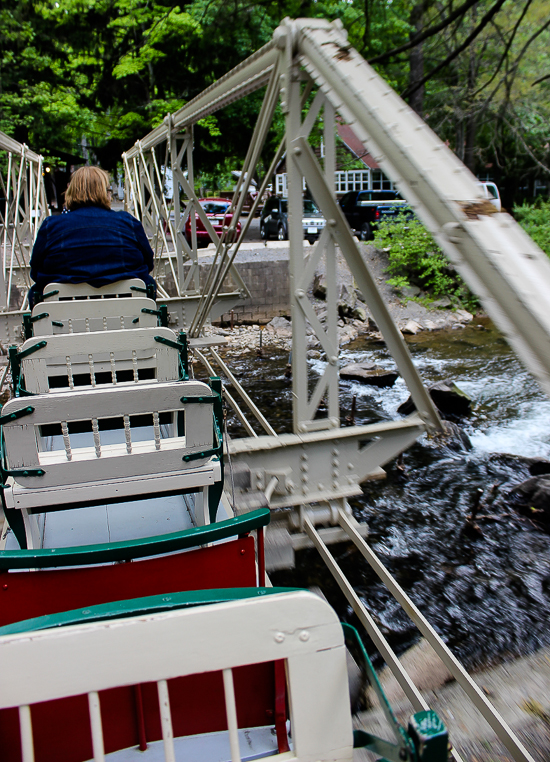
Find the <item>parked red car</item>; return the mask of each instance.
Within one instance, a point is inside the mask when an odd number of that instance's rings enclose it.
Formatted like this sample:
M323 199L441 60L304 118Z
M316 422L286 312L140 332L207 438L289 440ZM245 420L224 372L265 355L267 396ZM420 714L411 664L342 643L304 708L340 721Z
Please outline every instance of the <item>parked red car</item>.
M223 228L230 225L232 218L232 213L226 213L232 203L228 199L220 198L204 198L199 201L215 231L220 238ZM207 246L212 241L197 213L195 212L197 236L197 245L199 248ZM185 225L185 236L188 243L191 243L191 219L189 216ZM237 222L236 235L240 234L241 228L240 222Z

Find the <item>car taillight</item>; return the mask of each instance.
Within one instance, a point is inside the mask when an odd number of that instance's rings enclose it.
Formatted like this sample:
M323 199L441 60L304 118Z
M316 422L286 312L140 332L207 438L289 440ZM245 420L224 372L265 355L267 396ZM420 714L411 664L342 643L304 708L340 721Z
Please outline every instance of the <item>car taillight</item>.
M380 218L380 211L377 209L375 213L375 218L378 219Z

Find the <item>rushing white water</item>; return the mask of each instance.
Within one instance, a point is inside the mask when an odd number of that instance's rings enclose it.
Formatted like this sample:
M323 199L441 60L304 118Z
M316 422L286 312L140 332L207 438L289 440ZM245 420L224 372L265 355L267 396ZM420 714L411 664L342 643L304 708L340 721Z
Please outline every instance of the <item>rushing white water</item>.
M361 497L351 502L356 519L368 523L371 544L384 563L459 656L472 666L511 654L527 653L550 643L550 516L537 516L516 501L513 488L530 477L528 457L550 458L550 402L494 329L489 324L485 330L473 328L445 333L421 334L408 340L412 358L426 384L450 378L472 399L472 413L460 423L471 439L472 450L465 450L458 441L442 444L425 436L405 453L400 468L388 462L386 480L367 484ZM409 646L419 635L408 618L366 564L344 545L336 553L352 585L383 626L391 642L398 648ZM242 357L241 374L248 390L279 432L291 431L291 384L284 376L287 356L261 359ZM409 397L404 382L399 377L393 387L384 389L342 380L340 384L341 415L346 418L356 395L356 424L398 419L397 407ZM331 592L331 578L314 550L298 554L296 570L274 575L273 583L306 586L320 584ZM385 346L356 342L341 353L341 366L354 362L373 362L389 370L396 367ZM350 613L338 592L332 591L331 601L344 619ZM313 358L310 362L311 375L321 375L326 364ZM242 434L235 421L230 422L231 433ZM476 529L468 518L476 509Z

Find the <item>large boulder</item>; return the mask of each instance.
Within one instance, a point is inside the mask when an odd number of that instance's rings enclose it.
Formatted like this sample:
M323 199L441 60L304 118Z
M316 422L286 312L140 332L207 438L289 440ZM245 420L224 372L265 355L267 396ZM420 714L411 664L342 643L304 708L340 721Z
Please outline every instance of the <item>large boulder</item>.
M340 370L340 378L344 380L353 380L370 385L380 387L391 387L395 382L399 374L394 371L389 371L372 363L354 363L346 366Z
M429 386L428 391L435 405L440 413L443 417L460 418L469 414L471 410L471 398L456 385L452 379L445 379ZM406 402L399 406L398 412L403 415L408 415L417 410L410 395Z
M275 334L276 337L281 338L290 338L292 335L292 325L290 321L283 317L274 317L268 325L267 323L266 330Z
M550 525L550 475L539 475L530 478L516 486L507 494L511 501L519 508L521 512L533 519L545 525Z

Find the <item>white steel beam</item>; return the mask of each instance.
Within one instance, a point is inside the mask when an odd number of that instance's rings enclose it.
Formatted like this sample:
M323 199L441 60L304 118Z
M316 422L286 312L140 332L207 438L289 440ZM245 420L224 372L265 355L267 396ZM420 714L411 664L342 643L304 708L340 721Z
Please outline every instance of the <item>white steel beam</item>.
M494 208L484 197L479 182L452 152L350 45L341 26L320 20L285 21L275 34L282 49L291 38L297 58L340 114L353 129L432 234L471 289L477 294L487 312L506 337L520 358L546 391L550 393L550 312L547 307L550 300L550 260L508 214L495 212Z

